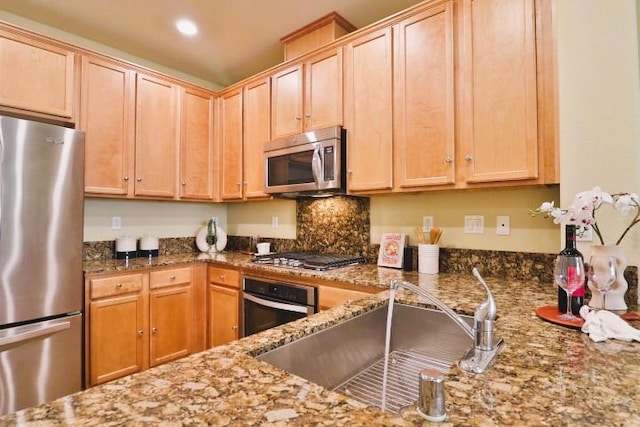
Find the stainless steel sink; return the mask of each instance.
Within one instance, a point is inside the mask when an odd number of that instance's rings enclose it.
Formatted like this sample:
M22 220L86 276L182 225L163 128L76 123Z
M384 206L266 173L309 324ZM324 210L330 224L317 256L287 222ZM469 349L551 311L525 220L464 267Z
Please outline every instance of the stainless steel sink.
M289 372L333 390L347 394L362 402L381 407L387 310L385 306L260 355L257 358ZM474 344L467 334L446 315L438 311L395 303L394 307L387 391L385 399L385 410L396 413L404 406L414 403L418 396L418 372L426 367L445 371ZM462 316L470 325L473 318Z

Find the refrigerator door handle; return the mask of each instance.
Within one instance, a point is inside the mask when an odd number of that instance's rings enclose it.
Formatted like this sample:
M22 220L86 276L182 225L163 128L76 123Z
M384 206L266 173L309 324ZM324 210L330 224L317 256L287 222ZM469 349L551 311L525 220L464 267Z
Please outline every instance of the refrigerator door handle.
M4 351L4 347L39 337L53 334L60 331L68 329L71 327L71 322L67 320L58 322L34 329L29 330L16 334L3 337L0 337L0 352Z

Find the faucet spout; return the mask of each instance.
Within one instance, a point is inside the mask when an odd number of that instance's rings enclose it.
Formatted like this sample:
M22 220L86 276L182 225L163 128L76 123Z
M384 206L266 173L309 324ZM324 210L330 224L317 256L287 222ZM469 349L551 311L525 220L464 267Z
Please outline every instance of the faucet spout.
M392 279L390 285L391 289L397 289L400 287L413 292L422 297L437 307L442 311L465 331L470 338L474 339L474 334L473 330L469 325L462 317L452 310L443 302L426 290L408 282L397 279Z
M459 362L459 366L466 371L478 373L483 373L493 360L501 351L505 342L501 339L494 341L494 321L497 315L497 310L494 298L488 286L476 268L473 268L472 273L483 286L487 293L487 299L477 307L474 313L474 324L472 329L465 320L440 300L426 290L408 282L396 279L391 280L390 287L395 290L400 287L413 292L422 297L440 309L460 327L474 341L474 345Z

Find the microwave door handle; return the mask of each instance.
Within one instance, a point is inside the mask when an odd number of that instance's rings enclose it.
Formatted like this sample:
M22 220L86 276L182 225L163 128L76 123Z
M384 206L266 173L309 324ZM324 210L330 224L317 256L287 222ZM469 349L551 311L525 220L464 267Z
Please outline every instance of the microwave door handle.
M250 294L245 293L244 296L245 299L260 305L280 310L305 314L307 313L308 307L289 304L275 302L256 297Z
M315 183L319 185L321 178L320 174L322 165L322 160L320 154L320 146L316 146L313 153L312 162L312 170Z

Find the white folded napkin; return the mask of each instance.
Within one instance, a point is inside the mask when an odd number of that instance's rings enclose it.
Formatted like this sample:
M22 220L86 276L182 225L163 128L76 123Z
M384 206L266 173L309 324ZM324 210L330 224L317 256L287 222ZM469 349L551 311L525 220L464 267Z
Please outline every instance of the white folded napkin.
M589 337L595 342L601 342L610 338L628 341L636 340L640 342L640 330L634 328L619 316L609 311L603 310L595 310L586 305L581 307L580 312L581 317L584 318L585 322L581 329L585 333L589 334Z

